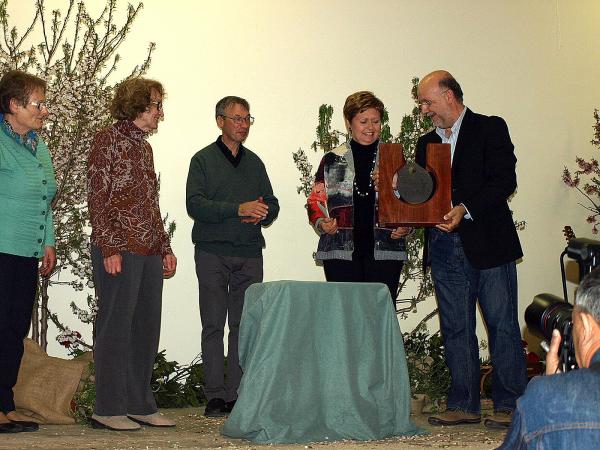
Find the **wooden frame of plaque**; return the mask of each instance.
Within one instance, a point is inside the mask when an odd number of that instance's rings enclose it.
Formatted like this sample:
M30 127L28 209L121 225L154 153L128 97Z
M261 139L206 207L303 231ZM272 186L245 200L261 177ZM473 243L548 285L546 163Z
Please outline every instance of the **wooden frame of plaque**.
M451 210L451 175L450 144L428 144L426 151L426 169L434 179L434 191L429 199L419 204L410 204L397 197L392 187L392 182L395 172L406 164L401 144L381 144L379 146L379 225L386 227L411 226L433 226L445 222L442 216Z

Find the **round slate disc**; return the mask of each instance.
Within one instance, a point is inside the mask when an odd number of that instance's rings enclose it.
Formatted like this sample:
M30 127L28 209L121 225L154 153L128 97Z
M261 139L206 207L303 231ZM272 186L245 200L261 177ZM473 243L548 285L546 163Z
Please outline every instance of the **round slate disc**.
M396 173L397 181L395 190L398 197L410 204L419 204L424 202L430 198L433 191L434 184L431 176L427 171L417 164L412 162L408 162L400 169Z

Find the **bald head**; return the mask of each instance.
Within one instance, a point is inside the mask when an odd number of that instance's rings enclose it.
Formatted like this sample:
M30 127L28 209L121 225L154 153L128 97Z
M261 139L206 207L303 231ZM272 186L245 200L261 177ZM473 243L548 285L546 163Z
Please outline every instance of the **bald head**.
M442 90L449 89L454 96L455 100L462 105L463 101L463 93L461 88L459 84L456 80L448 71L442 70L437 70L426 75L421 81L418 85L427 84L436 85Z
M462 112L464 108L463 101L463 94L459 84L449 72L443 70L439 70L430 73L423 77L419 83L417 90L419 104L423 114L431 118L435 126L444 129L451 128Z
M444 78L453 78L451 74L447 71L443 70L436 70L426 75L422 78L421 83L430 82L440 83L439 82L440 80Z

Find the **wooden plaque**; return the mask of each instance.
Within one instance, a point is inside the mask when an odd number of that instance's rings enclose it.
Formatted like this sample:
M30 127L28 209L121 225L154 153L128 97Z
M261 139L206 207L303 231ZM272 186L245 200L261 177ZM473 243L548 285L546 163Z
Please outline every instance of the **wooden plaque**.
M451 173L450 144L428 144L426 151L426 169L432 177L434 182L434 191L429 199L419 204L410 204L397 197L392 186L394 174L406 164L401 144L383 144L379 144L379 200L378 211L380 226L388 227L409 226L434 226L446 221L442 218L451 208Z

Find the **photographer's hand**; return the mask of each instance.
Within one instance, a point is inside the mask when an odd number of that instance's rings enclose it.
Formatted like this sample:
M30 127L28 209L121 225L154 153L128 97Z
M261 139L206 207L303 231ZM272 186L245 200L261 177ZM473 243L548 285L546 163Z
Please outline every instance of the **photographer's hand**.
M546 375L551 375L562 372L559 368L560 366L559 352L561 341L561 337L560 332L555 328L552 333L552 337L549 350L546 356Z

